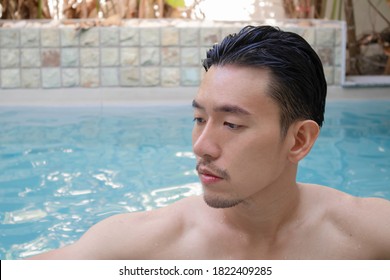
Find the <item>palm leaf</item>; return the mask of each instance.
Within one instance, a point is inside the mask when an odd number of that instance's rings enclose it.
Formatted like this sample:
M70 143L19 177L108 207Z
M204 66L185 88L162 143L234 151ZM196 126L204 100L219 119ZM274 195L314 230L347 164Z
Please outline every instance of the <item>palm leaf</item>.
M182 8L186 7L185 2L185 0L165 0L165 3L169 5L174 8Z

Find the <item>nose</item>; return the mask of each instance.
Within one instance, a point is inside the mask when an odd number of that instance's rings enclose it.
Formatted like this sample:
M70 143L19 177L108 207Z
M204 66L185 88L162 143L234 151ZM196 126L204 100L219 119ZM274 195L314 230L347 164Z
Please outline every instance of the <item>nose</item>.
M213 127L211 121L202 126L195 125L192 135L193 151L198 157L205 158L209 160L215 160L220 156L221 152L221 148L219 142L219 138L217 130Z

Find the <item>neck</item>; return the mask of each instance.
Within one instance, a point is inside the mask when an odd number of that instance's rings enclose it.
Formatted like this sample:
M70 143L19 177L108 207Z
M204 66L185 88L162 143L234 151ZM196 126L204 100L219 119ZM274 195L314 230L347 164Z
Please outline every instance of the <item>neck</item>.
M254 236L257 238L275 238L283 227L293 221L297 213L300 199L300 192L297 184L294 181L294 183L269 186L269 187L261 191L249 199L232 208L223 209L224 218L227 225L229 225L236 230L249 236Z

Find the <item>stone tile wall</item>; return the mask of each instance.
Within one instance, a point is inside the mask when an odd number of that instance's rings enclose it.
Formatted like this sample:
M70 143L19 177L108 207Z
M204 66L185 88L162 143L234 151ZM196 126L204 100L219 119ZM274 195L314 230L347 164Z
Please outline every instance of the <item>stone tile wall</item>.
M185 21L165 21L151 20L147 21L132 20L124 22L121 26L95 26L82 30L77 23L70 25L54 25L50 23L31 24L23 23L8 27L3 23L0 29L0 88L44 88L93 87L164 87L197 86L204 71L201 66L201 61L208 49L215 43L228 34L236 32L245 25L255 23L205 23ZM315 21L310 23L290 22L281 22L273 24L302 35L317 51L323 62L328 84L337 85L341 83L343 64L345 59L342 48L344 40L344 26L342 22L330 21Z

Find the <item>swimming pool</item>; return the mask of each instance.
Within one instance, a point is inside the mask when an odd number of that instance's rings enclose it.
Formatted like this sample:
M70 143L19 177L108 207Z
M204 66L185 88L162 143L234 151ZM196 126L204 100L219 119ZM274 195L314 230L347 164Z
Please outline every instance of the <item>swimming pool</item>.
M56 107L52 108L26 107L0 107L0 259L14 259L26 257L32 254L71 243L77 239L93 224L116 213L150 210L167 205L184 197L202 193L194 168L195 160L191 146L192 110L189 105L171 106L86 107ZM298 180L328 185L358 196L372 196L390 198L390 101L332 101L327 104L325 125L311 154L301 162Z

